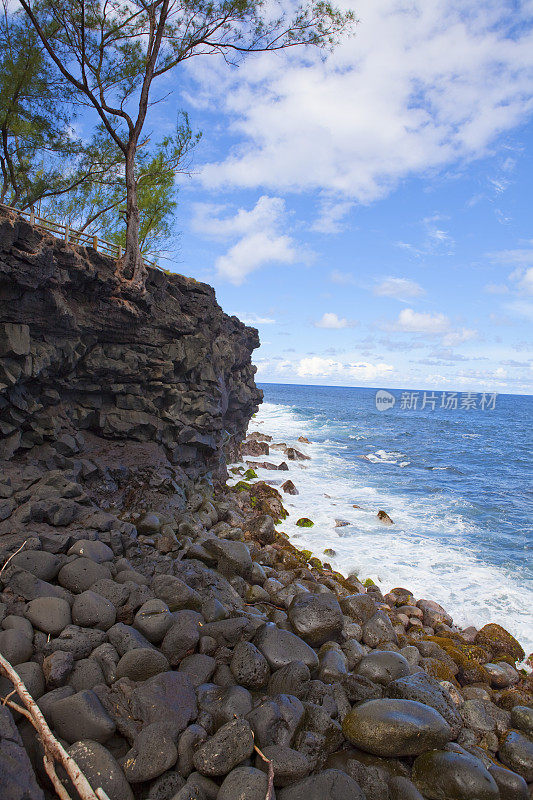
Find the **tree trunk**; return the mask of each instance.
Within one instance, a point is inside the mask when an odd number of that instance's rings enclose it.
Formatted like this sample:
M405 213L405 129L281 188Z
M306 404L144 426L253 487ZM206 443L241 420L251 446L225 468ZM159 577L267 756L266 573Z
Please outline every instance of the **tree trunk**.
M126 155L125 168L125 177L127 194L126 203L126 236L125 253L119 265L119 274L133 286L143 291L147 273L140 250L139 237L140 216L137 198L137 188L134 167L136 145L130 145Z

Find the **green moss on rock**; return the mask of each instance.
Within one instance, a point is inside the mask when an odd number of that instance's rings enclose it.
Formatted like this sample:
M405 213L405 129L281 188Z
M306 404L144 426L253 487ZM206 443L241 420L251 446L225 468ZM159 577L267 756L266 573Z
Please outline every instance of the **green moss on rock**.
M308 518L303 517L298 520L297 519L296 525L299 527L310 528L314 526L314 523Z
M504 656L510 657L514 662L523 660L526 657L524 651L516 639L501 626L494 623L488 623L476 634L475 643L481 647L489 650L492 654L495 661L502 660Z
M248 491L252 488L251 484L243 480L241 480L234 486L234 490L238 492Z

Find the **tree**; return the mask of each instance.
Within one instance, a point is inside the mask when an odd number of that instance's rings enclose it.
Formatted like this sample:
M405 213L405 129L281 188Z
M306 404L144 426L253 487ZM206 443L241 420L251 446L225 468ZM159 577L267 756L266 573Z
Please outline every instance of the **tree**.
M125 167L123 153L107 135L103 126L99 126L91 143L86 147L77 169L78 174L87 176L71 192L46 201L45 207L47 215L65 220L70 227L82 233L99 236L124 248L126 244L126 207L127 193L125 181ZM176 206L177 186L174 178L178 172L187 172L190 165L190 153L201 137L191 130L187 113L181 112L178 116L175 132L151 148L149 137L140 143L137 154L136 165L137 198L139 209L139 247L141 254L157 258L172 240L171 219ZM99 164L99 170L94 169L94 164Z
M277 16L273 14L274 5L257 0L117 0L19 0L49 56L63 76L94 111L111 140L123 154L126 195L125 253L118 271L136 287L143 288L146 275L140 250L140 216L136 161L149 106L152 84L178 65L193 57L201 55L221 55L227 60L252 52L273 51L298 45L333 46L339 36L353 20L352 13L342 13L325 0L310 0L307 5L298 7L292 16L282 9Z
M26 17L8 12L7 1L3 0L0 21L0 167L1 173L0 202L25 209L45 195L60 191L64 182L59 163L77 151L77 143L68 133L70 116L61 100L70 90L45 57L35 30L27 24Z

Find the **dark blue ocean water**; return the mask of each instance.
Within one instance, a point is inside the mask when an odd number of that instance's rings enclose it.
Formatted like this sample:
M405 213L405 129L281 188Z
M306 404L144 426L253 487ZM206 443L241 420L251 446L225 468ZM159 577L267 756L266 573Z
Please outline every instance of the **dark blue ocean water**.
M450 392L444 396L449 408L442 408L442 392L427 393L424 409L424 390L417 393L390 390L396 401L387 411L376 410L376 389L261 384L266 400L253 424L284 442L306 435L314 444L301 446L312 457L310 462L291 464L292 478L301 491L299 497L291 499L296 514L305 511L317 524L308 533L290 525L296 518L293 514L285 527L290 536L299 537L320 556L326 546L337 551L336 568L359 570L362 577L373 577L386 588L408 581L449 607L461 622L482 623L499 620L533 648L533 564L530 556L533 539L533 397L457 393L457 408ZM376 518L377 508L385 508L396 524L386 529ZM335 528L336 517L351 523L347 527Z

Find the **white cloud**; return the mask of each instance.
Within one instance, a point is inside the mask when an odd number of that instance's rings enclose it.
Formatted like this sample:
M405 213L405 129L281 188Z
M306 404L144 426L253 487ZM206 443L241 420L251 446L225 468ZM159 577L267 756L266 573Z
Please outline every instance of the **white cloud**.
M449 332L443 338L442 342L444 346L450 347L458 345L476 338L478 334L477 331L471 329L463 328L461 330Z
M341 329L349 327L353 327L356 323L353 321L349 321L345 318L339 318L337 314L332 312L325 312L320 320L315 322L314 326L318 328L331 329Z
M526 248L522 248L510 249L489 253L489 258L496 262L507 265L515 265L523 267L533 265L533 247L528 247ZM531 243L533 246L533 241Z
M523 270L518 270L512 273L510 277L513 280L517 281L517 287L521 292L525 292L527 294L533 294L533 266Z
M345 273L338 270L333 270L330 275L330 280L334 283L341 285L355 285L356 281L354 277L351 273Z
M199 203L194 206L192 229L199 234L222 241L237 240L224 255L218 257L215 264L219 277L224 278L236 285L240 285L250 273L269 263L292 264L305 258L305 253L301 251L291 236L283 232L286 222L287 214L283 198L261 196L252 210L239 209L235 214L228 214L226 207L205 203Z
M349 378L364 381L369 381L389 374L394 371L393 366L382 362L374 364L367 362L343 362L318 356L313 356L301 359L296 365L296 373L298 377L315 379L320 378Z
M247 313L233 312L233 315L238 317L241 321L247 325L254 325L275 324L276 320L272 318L266 317L262 317L255 313Z
M504 284L489 283L483 288L486 293L498 295L501 294L505 294L509 292L509 288Z
M433 314L425 312L415 312L412 308L408 308L401 311L395 324L394 329L405 332L420 333L432 335L446 333L450 327L450 322L447 316L441 313Z
M345 226L344 219L354 205L352 201L338 201L327 199L321 203L320 215L316 221L312 224L312 230L320 233L333 234L341 232Z
M402 300L406 298L421 296L425 294L425 290L417 283L408 279L392 277L387 277L373 288L374 294L380 296L384 296L396 298Z
M528 320L533 321L533 302L522 300L518 300L511 303L505 304L505 309L512 313L513 315L524 318Z
M531 2L504 0L482 0L467 7L455 0L345 0L344 7L353 6L361 22L354 37L347 38L324 62L319 53L296 51L282 55L266 54L249 60L236 72L220 62L191 63L190 68L201 82L198 102L224 104L235 145L225 160L205 165L200 174L205 186L267 187L275 191L321 190L331 196L366 203L386 195L406 176L423 173L455 162L486 155L497 136L523 123L533 110L533 34L531 30ZM333 228L338 224L334 204L322 225ZM436 226L432 234L437 242L446 232Z

